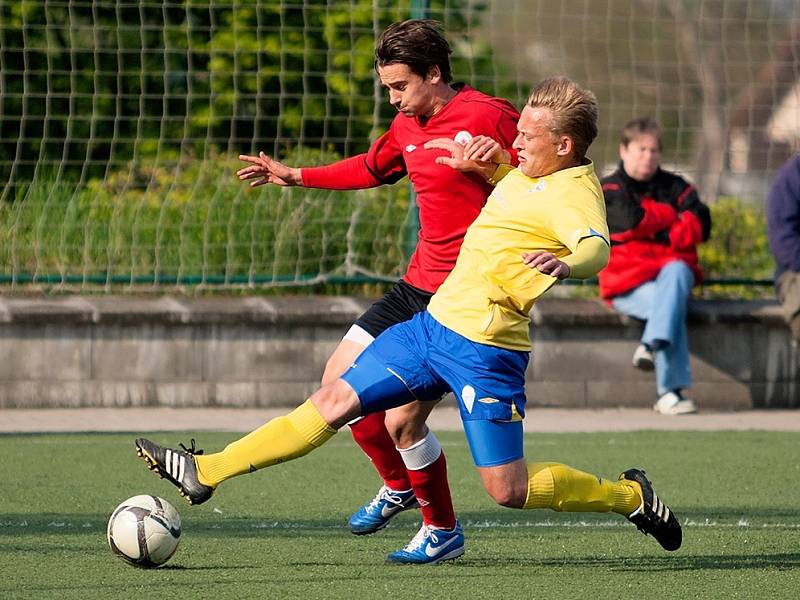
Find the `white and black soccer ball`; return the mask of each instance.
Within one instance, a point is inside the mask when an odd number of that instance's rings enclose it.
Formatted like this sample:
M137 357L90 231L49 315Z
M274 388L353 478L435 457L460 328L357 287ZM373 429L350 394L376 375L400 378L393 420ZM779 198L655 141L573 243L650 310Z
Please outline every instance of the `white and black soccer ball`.
M137 495L122 502L114 511L109 520L107 530L107 539L112 552L131 565L143 568L155 568L167 562L177 549L181 533L181 521L179 513L170 503L159 497L148 495Z

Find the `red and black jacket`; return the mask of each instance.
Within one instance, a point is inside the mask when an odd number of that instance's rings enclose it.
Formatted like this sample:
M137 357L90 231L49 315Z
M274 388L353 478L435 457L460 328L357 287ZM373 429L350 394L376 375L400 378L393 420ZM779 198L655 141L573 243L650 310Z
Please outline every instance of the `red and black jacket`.
M711 227L710 210L700 199L694 187L679 176L661 169L647 182L636 181L627 175L621 163L616 171L601 181L606 204L608 225L611 235L611 255L608 265L599 275L601 297L608 299L624 294L655 278L664 265L675 260L683 260L694 271L696 283L703 279L695 247L709 238Z

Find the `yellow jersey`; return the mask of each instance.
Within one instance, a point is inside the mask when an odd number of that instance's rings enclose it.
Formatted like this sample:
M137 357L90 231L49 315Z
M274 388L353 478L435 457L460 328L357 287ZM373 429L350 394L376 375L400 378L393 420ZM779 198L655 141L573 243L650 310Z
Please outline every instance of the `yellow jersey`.
M592 236L601 236L608 244L609 236L602 190L592 163L561 170L540 178L529 178L518 169L513 170L500 181L477 218L468 229L454 269L431 299L428 310L439 323L472 341L514 350L530 350L529 324L531 307L539 297L557 282L557 278L524 265L522 257L523 252L545 251L562 258L574 252L580 240Z

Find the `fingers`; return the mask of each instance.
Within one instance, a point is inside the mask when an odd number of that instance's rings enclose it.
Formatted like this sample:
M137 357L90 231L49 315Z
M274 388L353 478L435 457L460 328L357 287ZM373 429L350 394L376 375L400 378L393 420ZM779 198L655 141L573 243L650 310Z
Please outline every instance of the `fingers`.
M531 266L531 263L538 257L543 254L543 251L536 251L532 252L526 252L522 254L523 263L528 266Z
M439 138L427 141L423 147L426 149L438 149L450 152L453 158L462 158L464 153L463 146L448 138Z
M566 278L570 272L569 266L561 261L551 253L539 251L528 253L523 253L522 258L524 264L530 268L535 268L541 272L561 279Z
M454 158L448 157L437 157L435 160L436 164L445 165L457 170L460 170L463 164L463 161Z
M239 160L246 162L251 163L258 166L263 166L262 160L258 156L243 155L239 155ZM252 167L247 167L241 171L246 169Z
M262 169L249 168L247 169L243 169L237 172L237 175L240 180L243 181L251 179L258 177L263 177L265 174Z
M464 146L464 158L467 160L477 160L486 162L490 161L501 148L500 144L492 138L485 136L476 136Z

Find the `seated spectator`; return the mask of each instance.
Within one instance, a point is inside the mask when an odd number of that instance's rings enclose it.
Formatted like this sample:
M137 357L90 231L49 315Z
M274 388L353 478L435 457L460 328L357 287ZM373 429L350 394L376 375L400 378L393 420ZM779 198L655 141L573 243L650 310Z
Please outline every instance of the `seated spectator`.
M776 260L775 284L778 298L781 303L785 320L789 325L795 346L800 340L800 154L796 154L783 165L776 176L768 194L767 205L768 234L770 248Z
M661 169L661 130L656 122L648 118L639 118L628 123L622 130L620 149L621 162L616 171L602 180L612 246L609 264L599 275L601 296L617 310L645 322L640 344L633 355L633 365L638 369L656 371L657 398L653 409L663 414L674 415L696 412L695 402L683 394L691 385L688 336L686 321L688 300L692 289L702 278L696 250L697 245L708 239L711 225L710 213L693 186L677 175Z

